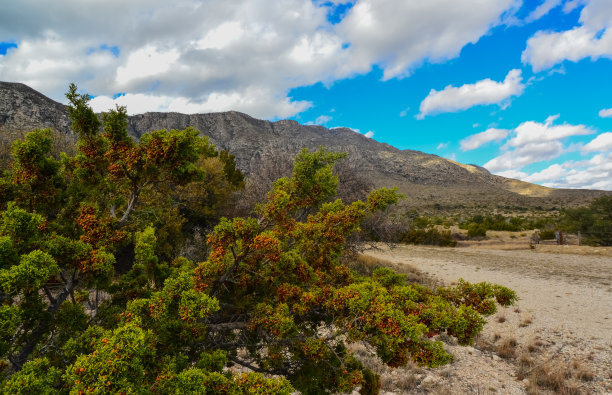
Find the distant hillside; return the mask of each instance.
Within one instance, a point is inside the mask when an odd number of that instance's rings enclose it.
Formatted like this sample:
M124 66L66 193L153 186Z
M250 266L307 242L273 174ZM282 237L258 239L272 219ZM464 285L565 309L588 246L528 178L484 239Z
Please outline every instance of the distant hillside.
M377 142L346 128L329 129L319 126L303 125L291 120L272 122L254 119L246 114L231 112L189 115L177 113L147 113L129 117L129 133L137 137L148 131L158 129L183 129L191 125L209 137L218 148L228 150L235 155L238 167L248 174L262 170L262 163L274 163L293 156L303 147L314 149L323 146L331 150L349 153L347 161L356 173L370 181L374 186L397 186L401 192L407 195L406 203L413 207L428 207L436 204L440 207L541 207L545 209L581 205L607 192L586 190L553 189L490 174L487 170L479 166L462 164L433 155L411 150L400 150L387 144ZM28 130L36 128L49 127L65 133L70 133L70 123L65 106L22 84L0 82L0 133Z

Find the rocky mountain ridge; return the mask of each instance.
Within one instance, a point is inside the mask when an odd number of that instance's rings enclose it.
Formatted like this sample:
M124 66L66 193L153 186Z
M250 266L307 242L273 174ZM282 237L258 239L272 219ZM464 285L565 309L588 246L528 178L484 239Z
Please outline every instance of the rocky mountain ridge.
M136 138L149 131L159 129L182 129L192 126L208 136L218 148L227 150L235 155L238 167L248 174L260 171L263 162L274 163L285 157L291 158L304 147L314 149L323 146L330 150L348 153L347 161L359 175L368 179L376 186L395 186L408 197L408 204L415 206L438 205L497 206L556 207L581 204L605 192L596 191L552 189L490 174L486 169L473 165L465 165L433 155L411 150L400 150L385 143L381 143L345 128L328 129L321 126L300 124L292 120L283 120L275 122L259 120L235 111L201 114L160 113L154 112L129 116L129 133ZM50 99L23 84L0 82L0 134L37 128L49 127L64 133L70 133L70 121L65 106Z

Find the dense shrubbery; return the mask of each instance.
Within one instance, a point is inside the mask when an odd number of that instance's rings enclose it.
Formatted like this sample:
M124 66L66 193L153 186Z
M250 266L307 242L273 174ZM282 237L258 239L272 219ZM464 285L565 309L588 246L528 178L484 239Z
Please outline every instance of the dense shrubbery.
M450 226L451 222L440 217L433 217L421 216L415 211L409 211L404 214L405 222L402 229L397 229L396 233L398 236L398 242L421 245L429 245L449 247L454 247L457 243L452 236L450 230L440 228Z
M486 237L487 228L485 224L474 223L470 223L467 227L467 236L470 238L482 238Z
M540 229L545 232L555 228L557 222L557 218L547 217L519 217L513 216L509 217L498 214L485 216L481 215L475 215L457 223L460 229L468 230L468 237L475 238L486 237L486 232L490 230L499 231L514 231L512 232ZM553 239L554 237L554 229L553 231Z
M538 237L542 240L555 240L556 238L556 234L555 230L542 230L537 233Z
M591 202L592 203L587 207L563 210L562 215L561 222L566 229L575 233L581 232L583 244L607 246L612 246L612 196L603 196Z
M421 244L448 247L453 247L457 245L457 241L452 238L450 230L440 230L434 227L426 229L421 229L417 228L411 229L402 234L401 242L411 244Z
M499 214L491 216L476 215L458 224L460 228L469 230L471 225L474 228L473 224L482 229L486 230L507 231L517 231L524 230L527 223L525 219L518 217L505 217Z
M405 277L385 268L375 269L371 276L360 276L340 262L347 237L359 229L360 221L398 201L394 190L383 189L370 193L366 200L347 204L333 199L338 181L331 168L343 155L320 150L313 153L303 151L296 159L291 177L279 178L252 218L221 219L200 249L211 251L202 262L181 257L181 250L201 222L219 213L217 206L225 194L214 188L235 188L243 184L230 156L220 156L211 144L194 129L150 132L135 143L127 134L126 109L120 107L103 115L103 135L98 118L88 106L88 95L80 95L72 85L68 94L73 127L79 137L77 154L52 157L50 131L35 131L13 145L13 163L1 182L0 247L0 351L3 393L242 393L289 393L296 388L306 394L351 390L360 385L363 393L378 393L378 379L347 350L347 343L360 341L369 344L386 364L400 366L412 359L423 365L438 366L453 359L433 337L441 332L456 337L461 345L471 343L497 305L510 305L517 298L512 291L498 285L461 283L453 288L431 289L406 282ZM226 368L235 364L250 369L252 373L234 373ZM263 373L279 375L274 379L266 378Z

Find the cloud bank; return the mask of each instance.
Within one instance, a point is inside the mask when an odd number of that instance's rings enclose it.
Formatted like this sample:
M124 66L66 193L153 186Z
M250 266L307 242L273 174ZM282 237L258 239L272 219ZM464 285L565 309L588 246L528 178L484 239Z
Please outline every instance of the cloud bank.
M490 129L484 132L470 136L462 141L462 149L475 149L490 141L505 141L500 150L500 154L483 165L494 174L557 188L579 188L612 190L612 132L600 133L584 145L571 142L572 137L596 134L595 130L583 125L555 124L560 115L548 116L545 122L529 121L524 122L512 130L504 130ZM580 160L569 160L564 162L550 164L541 170L529 173L525 168L531 165L556 159L567 153L577 151L586 159Z
M295 101L287 94L291 89L321 82L325 84L370 71L375 66L382 68L384 79L404 77L423 62L439 62L456 57L466 44L476 42L493 27L502 23L504 14L515 8L515 0L486 1L482 0L409 2L398 0L358 0L341 20L332 23L327 17L342 1L323 2L319 1L283 0L282 5L264 0L213 1L178 0L171 3L160 0L90 0L84 8L79 0L59 1L51 7L41 7L37 0L21 0L3 5L0 14L0 41L14 41L18 45L0 57L0 80L23 82L59 101L64 101L63 94L71 80L96 97L93 103L97 110L106 110L111 103L127 104L130 114L146 111L177 111L190 113L233 109L264 118L290 117L307 109L312 103Z
M572 125L568 124L556 125L552 124L559 116L555 115L547 118L545 122L541 123L533 121L528 121L521 124L509 133L510 137L502 148L503 153L487 162L484 167L493 172L497 172L518 171L524 167L534 163L553 159L558 157L565 152L566 148L562 142L567 138L572 136L587 135L595 132L583 125Z

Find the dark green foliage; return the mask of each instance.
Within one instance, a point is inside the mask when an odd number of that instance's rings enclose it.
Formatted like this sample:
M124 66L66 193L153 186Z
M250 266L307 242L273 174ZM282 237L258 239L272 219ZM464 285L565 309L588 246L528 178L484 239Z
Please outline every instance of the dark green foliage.
M363 382L361 386L360 394L365 395L374 395L379 393L381 386L380 377L368 369L364 369L363 376Z
M562 215L561 222L566 229L575 233L580 232L582 236L583 243L589 245L612 246L612 196L603 196L592 201L588 207L563 210Z
M101 124L97 116L89 106L88 104L91 99L88 94L79 94L77 91L77 87L73 82L69 86L69 90L66 96L71 104L68 108L69 114L72 121L72 130L80 136L92 136L97 134Z
M542 230L538 232L538 236L539 236L541 240L555 240L556 237L555 232L554 230Z
M52 366L50 362L46 359L38 359L27 362L20 371L11 376L4 384L2 393L20 395L29 395L33 394L50 395L59 393L61 386L61 380L62 372L59 368Z
M27 134L24 140L18 140L13 143L13 156L12 181L14 186L13 191L19 203L31 210L46 214L51 214L60 200L63 181L59 173L60 163L50 155L52 144L52 135L49 129L43 130L35 130Z
M468 231L467 234L469 238L481 238L486 237L487 228L485 224L479 224L475 222L474 223L470 223L467 228Z
M374 270L371 276L373 280L379 283L388 288L389 287L397 285L401 285L405 284L405 276L400 274L396 273L390 269L382 267L384 268L378 268Z
M223 167L226 178L233 186L238 187L244 186L245 177L243 173L236 168L235 157L234 155L225 150L219 151L219 158L223 164Z
M404 243L421 245L419 244L447 247L453 247L457 245L457 241L453 239L450 230L440 230L434 227L426 229L421 229L417 228L406 231L401 237L400 241Z
M462 229L476 228L480 227L486 231L488 230L503 231L519 231L540 228L544 228L550 219L545 218L529 219L521 217L510 217L499 214L484 216L479 214L459 223L459 227ZM480 225L478 226L473 226L473 224Z
M123 106L117 106L116 109L102 114L103 125L104 134L110 141L115 143L122 142L126 142L131 143L131 139L128 135L127 130L127 109Z

